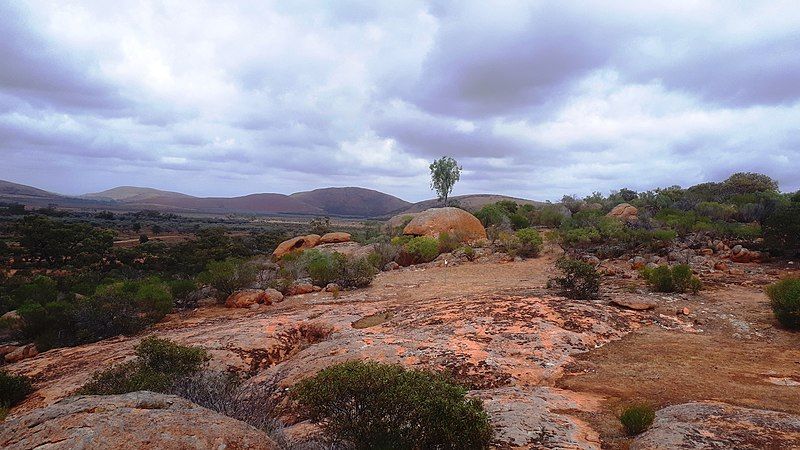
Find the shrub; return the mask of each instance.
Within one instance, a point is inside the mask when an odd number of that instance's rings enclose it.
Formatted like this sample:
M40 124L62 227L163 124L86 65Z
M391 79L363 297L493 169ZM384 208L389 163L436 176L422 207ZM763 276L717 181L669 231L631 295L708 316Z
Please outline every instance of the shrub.
M776 317L783 326L789 329L800 329L800 278L786 278L767 287L767 293L771 301L771 306Z
M192 280L172 280L167 283L174 299L179 300L185 299L193 292L197 289L197 284Z
M438 249L439 253L449 253L455 250L460 247L461 243L457 236L444 232L439 235L438 240Z
M565 218L565 216L558 206L554 205L549 205L543 207L538 213L532 223L541 225L552 228L557 228L561 226Z
M511 225L514 230L517 230L525 228L530 227L531 224L529 219L521 214L517 213L512 213L514 214L509 215L509 218Z
M765 242L770 251L792 257L800 254L800 203L793 202L785 205L778 206L775 211L764 219L763 226L763 230Z
M650 406L646 404L636 404L628 407L624 410L620 416L620 421L626 429L629 435L636 435L642 433L650 427L655 418L655 410Z
M4 371L0 371L0 408L9 408L23 401L28 395L34 391L29 377L18 375L11 375Z
M437 239L425 236L420 236L410 239L404 246L404 250L411 255L415 263L420 263L429 262L435 259L439 253L439 245Z
M387 263L394 261L398 258L400 251L397 245L386 242L376 243L373 251L369 257L369 261L380 271Z
M345 261L344 272L341 278L336 281L338 285L345 288L360 288L365 287L371 284L377 271L377 269L365 258L346 257Z
M515 235L519 241L520 245L517 253L521 256L526 257L537 257L541 250L543 242L542 238L537 230L532 228L523 228L516 231Z
M222 261L212 261L207 264L206 271L202 273L198 276L198 280L202 283L210 285L219 291L221 295L220 300L223 300L235 291L247 286L255 281L257 274L257 270L254 266L236 258L229 258Z
M494 204L489 204L484 206L474 214L476 218L478 218L485 227L495 226L501 228L506 229L510 228L509 211L501 205L496 203Z
M137 359L113 367L105 371L95 373L91 381L82 387L77 393L92 395L107 395L120 394L142 390L147 390L155 392L168 392L174 383L199 371L209 358L207 352L202 348L182 346L168 340L156 338L151 336L142 340L136 348Z
M582 261L566 257L562 257L556 263L556 268L563 272L563 277L554 279L560 286L565 296L574 299L589 299L596 298L599 292L600 282L600 276L595 267Z
M473 261L474 260L476 255L475 251L472 247L468 245L464 245L455 251L462 253L469 261Z
M350 361L324 369L315 376L298 383L292 390L296 398L306 409L312 420L319 421L327 432L336 439L360 448L417 449L421 448L462 449L486 448L493 433L480 399L466 399L466 389L450 382L444 376L420 370L406 370L400 366L372 362Z
M314 283L321 286L325 286L329 283L335 283L342 287L349 287L358 288L368 286L372 281L377 270L366 258L358 258L337 253L324 252L317 250L310 250L305 252L302 258L306 265L306 270Z
M693 275L690 267L685 264L679 264L672 267L662 265L652 269L644 268L641 272L648 285L655 291L660 292L677 292L681 293L690 291L696 293L703 287L699 278Z

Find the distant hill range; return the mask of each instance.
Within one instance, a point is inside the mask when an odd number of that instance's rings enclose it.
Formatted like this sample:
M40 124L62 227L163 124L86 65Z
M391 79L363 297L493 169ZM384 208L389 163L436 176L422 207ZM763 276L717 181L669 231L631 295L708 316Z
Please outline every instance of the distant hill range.
M416 203L411 203L391 195L377 191L358 187L325 188L291 194L259 193L236 197L197 197L181 193L142 187L122 186L100 192L76 196L67 196L20 184L0 180L0 202L16 202L35 207L55 206L65 208L132 211L150 209L179 213L282 215L334 216L360 218L385 218L397 214L422 211L431 207L443 206L438 200L428 200ZM479 194L452 197L460 206L474 211L486 204L506 199L521 203L542 204L535 201L491 194Z

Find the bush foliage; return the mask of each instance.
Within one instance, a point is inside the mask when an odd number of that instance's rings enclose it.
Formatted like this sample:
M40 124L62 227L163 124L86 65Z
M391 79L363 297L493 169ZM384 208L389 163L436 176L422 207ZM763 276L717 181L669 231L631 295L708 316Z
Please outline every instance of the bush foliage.
M31 381L28 377L19 375L11 375L4 371L0 371L0 408L9 408L23 401L28 395L34 391Z
M556 263L556 268L563 273L562 277L555 278L556 283L562 288L563 294L569 298L576 299L592 299L598 296L600 285L600 276L595 267L588 263L578 260L566 257L562 257Z
M648 268L643 268L641 272L643 277L651 288L658 292L677 292L681 293L688 292L696 293L703 287L698 277L693 275L690 267L685 264L679 264L671 267L664 265L659 266L652 269Z
M767 293L771 302L771 306L776 317L783 326L789 329L796 330L800 330L800 278L786 278L767 287Z
M319 421L327 432L337 440L359 448L428 449L486 449L493 433L480 399L466 398L466 389L452 383L444 376L420 370L407 370L398 365L390 365L373 362L350 361L324 369L315 376L299 383L293 389L294 396L306 409L312 420Z
M655 418L655 411L652 406L645 404L636 404L627 407L620 416L620 420L629 435L637 435L647 430L652 424Z
M137 359L113 367L105 371L95 373L91 381L82 387L77 393L92 395L105 395L120 394L142 390L147 390L155 392L168 392L175 383L199 371L209 358L207 352L201 348L182 346L167 340L154 337L149 337L142 340L136 348Z

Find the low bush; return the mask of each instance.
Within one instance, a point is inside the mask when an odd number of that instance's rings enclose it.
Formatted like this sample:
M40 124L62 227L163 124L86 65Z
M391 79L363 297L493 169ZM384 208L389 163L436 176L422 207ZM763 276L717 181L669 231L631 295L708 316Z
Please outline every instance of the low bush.
M220 294L220 300L222 301L234 292L249 285L255 281L257 274L257 268L243 260L235 258L228 258L222 261L211 261L206 266L206 270L197 276L200 283L207 284L215 288Z
M542 238L537 230L533 228L523 228L516 231L515 235L519 241L520 245L519 249L517 250L517 254L523 257L533 257L538 256L541 250L543 242Z
M383 242L375 244L373 251L368 258L375 268L379 270L382 270L384 266L390 262L394 261L398 258L400 251L399 247L389 242Z
M629 435L636 435L641 433L648 429L652 424L655 418L655 411L652 406L645 404L636 404L628 407L624 410L620 416L620 420Z
M438 240L438 249L439 253L448 253L452 252L461 246L460 239L456 235L444 232L439 235Z
M34 391L31 381L28 377L19 375L11 375L4 371L0 371L0 408L9 408L23 401L28 395Z
M439 244L437 239L425 236L418 236L409 240L404 245L404 249L413 259L413 263L423 263L433 261L439 254Z
M671 267L664 265L659 266L652 269L648 268L643 268L641 272L648 285L655 291L660 292L677 292L681 293L688 292L696 293L703 287L698 277L693 275L690 267L685 264L679 264Z
M464 255L469 261L473 261L474 260L476 256L476 252L475 251L472 247L468 245L465 245L457 249L455 253L460 253Z
M142 390L147 390L155 392L168 392L176 382L199 371L209 358L208 353L202 348L182 346L167 340L150 336L142 340L136 348L137 359L113 367L105 371L95 373L90 381L79 390L78 394L99 395L107 395L120 394Z
M424 448L453 449L474 449L487 448L492 435L492 430L481 400L466 397L466 389L452 383L444 376L421 370L407 370L400 366L372 362L350 361L324 369L315 376L298 383L292 390L294 396L306 410L311 419L320 422L322 426L335 440L359 448L419 449Z
M763 231L765 243L771 252L791 257L800 255L800 202L792 202L787 204L778 206L773 213L769 215L764 219L763 226Z
M316 285L324 286L330 283L335 283L344 288L350 287L355 288L365 287L371 284L377 269L367 258L348 256L335 252L325 252L313 249L304 253L301 259L305 263L306 271Z
M600 285L600 276L595 267L588 263L578 260L566 257L562 257L556 263L556 268L562 272L563 276L555 279L555 281L562 289L563 294L569 298L576 299L592 299L598 296Z
M796 330L800 329L800 278L786 278L767 287L767 293L771 302L771 306L776 317L781 324L786 328Z

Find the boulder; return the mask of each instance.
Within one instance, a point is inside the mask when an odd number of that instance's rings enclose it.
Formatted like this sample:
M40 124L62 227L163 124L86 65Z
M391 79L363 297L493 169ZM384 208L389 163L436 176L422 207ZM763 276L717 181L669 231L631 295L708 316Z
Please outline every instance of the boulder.
M5 361L9 363L17 362L25 359L33 357L38 355L38 350L35 344L28 344L26 345L20 346L5 355Z
M396 270L400 268L400 266L397 262L393 261L389 261L383 268L384 271L389 271Z
M632 205L628 203L621 203L613 208L607 215L609 217L614 217L619 219L625 222L633 223L638 222L638 209Z
M645 266L648 262L645 258L640 256L636 256L629 261L630 264L632 269L637 270L644 268Z
M723 261L719 261L714 264L714 269L720 271L727 272L729 268L728 269L728 264Z
M421 213L418 212L414 212L410 213L404 213L396 215L390 218L384 225L384 232L391 235L399 234L406 225L415 217Z
M462 242L472 242L487 238L486 231L480 221L473 215L461 209L452 207L431 208L414 217L402 231L406 235L438 237L441 233L446 233Z
M24 320L16 310L12 310L7 312L0 317L0 328L4 327L11 330L17 330L21 328L24 324Z
M351 234L344 232L332 232L323 235L319 240L317 245L321 244L338 243L349 242L351 239Z
M246 308L256 304L263 304L270 305L274 302L279 302L283 300L283 295L278 291L274 289L261 290L259 289L248 289L234 292L226 300L225 305L230 308Z
M286 240L279 244L273 252L273 256L276 260L281 258L286 254L297 250L301 250L312 248L318 244L322 236L315 234L310 234L303 236L299 236Z
M636 437L630 447L631 450L704 449L781 449L796 448L800 434L800 416L782 412L746 408L718 402L708 402L687 403L669 406L658 411L654 422L650 429Z
M610 303L612 305L634 310L640 311L652 309L658 305L652 301L647 299L636 297L625 297L621 296L611 300Z
M18 417L7 419L0 430L0 447L11 450L39 448L58 449L231 449L253 449L270 450L279 448L267 434L245 423L204 408L179 397L143 391L120 395L71 397L41 409L36 409Z
M309 283L295 283L289 287L286 294L290 296L295 295L300 295L309 293L314 292L318 290L315 286Z

